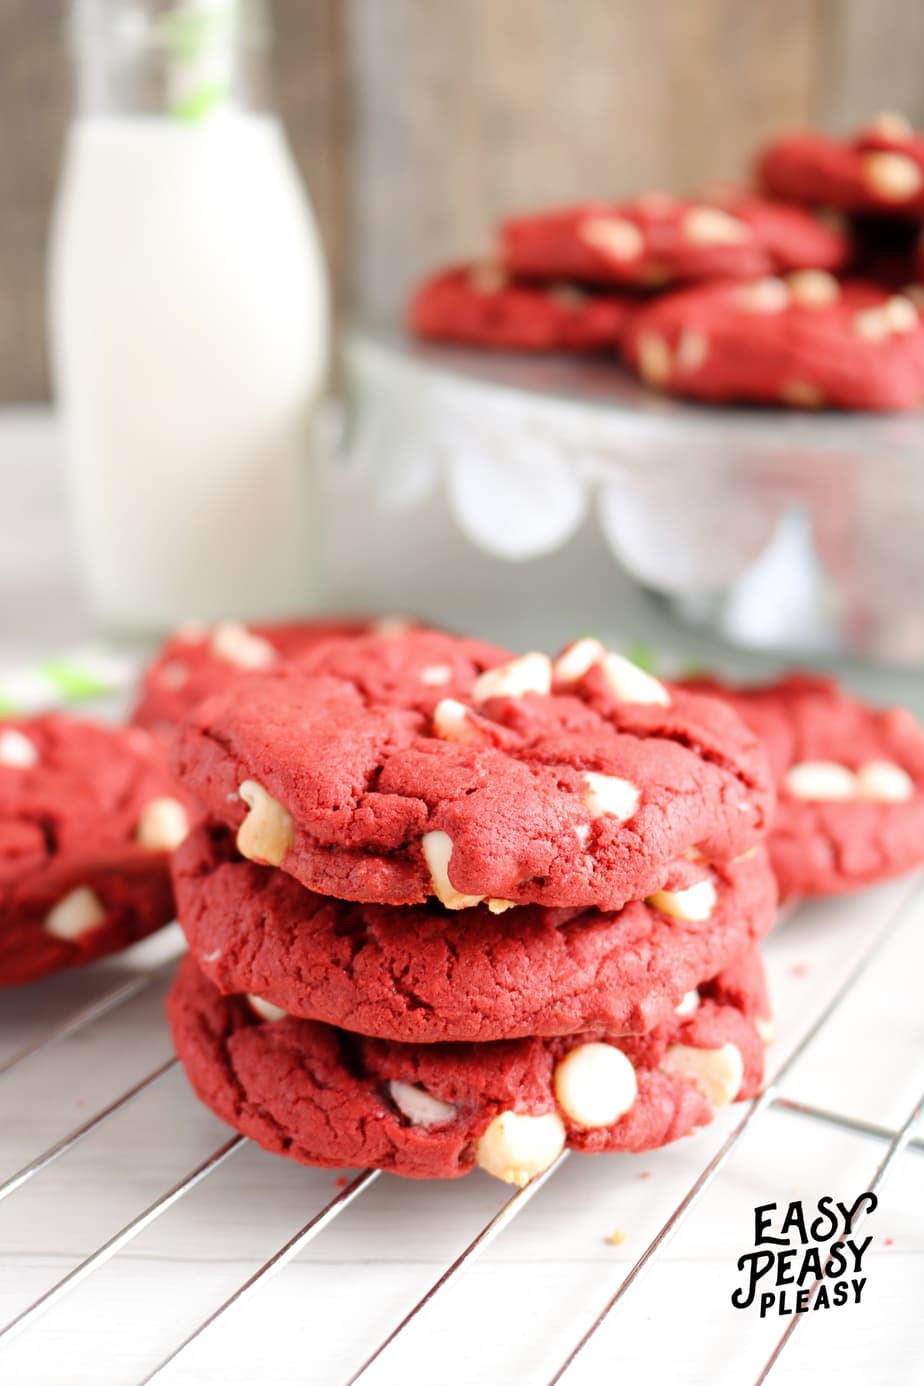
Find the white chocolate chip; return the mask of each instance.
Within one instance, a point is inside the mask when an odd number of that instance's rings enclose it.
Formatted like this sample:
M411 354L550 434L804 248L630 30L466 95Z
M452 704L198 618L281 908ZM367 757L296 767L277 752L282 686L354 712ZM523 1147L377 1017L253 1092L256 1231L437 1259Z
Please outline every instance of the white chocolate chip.
M475 702L484 702L491 698L504 696L519 697L531 692L546 694L550 693L552 672L550 659L544 653L532 652L516 658L481 674L474 683L471 696Z
M793 300L801 306L812 307L824 307L836 302L840 294L840 285L833 275L821 269L806 269L791 273L787 278Z
M883 311L893 333L902 334L914 331L919 326L919 319L918 310L910 299L902 295L892 295L883 306Z
M689 243L700 246L739 244L749 239L750 234L749 229L740 219L717 207L698 206L688 209L683 218L683 234Z
M700 995L697 989L694 988L686 993L675 1008L675 1014L679 1017L685 1018L690 1016L698 1009L700 1002Z
M753 1022L756 1032L764 1045L769 1046L773 1041L775 1037L775 1027L772 1019L765 1017L756 1017Z
M879 113L871 123L869 128L871 132L884 138L896 141L907 139L913 136L913 128L908 119L899 113L891 111L885 111Z
M517 907L517 902L512 900L494 897L487 898L487 907L490 912L497 915L501 914L512 908Z
M277 654L273 646L266 640L250 631L238 621L224 621L216 625L212 633L210 644L211 651L217 658L238 668L248 670L261 670L269 668L276 662Z
M837 762L819 760L796 763L788 769L783 778L782 786L791 797L810 802L819 802L849 800L857 798L857 786L855 774L847 767Z
M589 841L591 833L591 828L589 824L580 824L575 826L574 831L576 837L582 849L586 847Z
M786 310L790 304L791 296L789 287L782 279L774 277L765 277L746 285L735 291L735 301L743 310L767 314L775 314Z
M711 916L717 902L716 888L712 880L706 878L682 890L674 891L660 890L649 897L647 903L662 913L685 922L701 923L707 921Z
M532 1178L547 1169L558 1157L564 1147L566 1135L564 1125L557 1113L552 1112L537 1116L506 1110L494 1118L478 1140L476 1147L476 1162L486 1172L506 1182L524 1186Z
M867 762L861 766L856 775L856 792L858 798L875 802L906 802L914 796L914 782L903 768L892 762L880 760Z
M646 382L654 386L663 386L671 375L671 355L669 346L663 337L653 332L643 332L638 338L638 369L641 376Z
M674 362L676 369L688 373L693 373L702 367L708 357L708 339L704 333L691 328L685 328L682 333L678 344Z
M238 795L250 809L237 832L236 843L238 851L247 859L279 867L294 839L294 824L291 816L280 803L276 800L255 780L246 780L239 786Z
M918 194L924 181L919 165L905 154L885 151L874 151L863 156L863 167L867 182L880 197L893 202L907 201Z
M797 379L784 381L780 387L779 397L782 402L800 408L822 408L825 403L825 398L820 388L811 382Z
M262 1021L273 1022L286 1018L288 1014L284 1009L260 996L253 994L245 994L247 1002L252 1010Z
M189 831L189 820L185 807L177 800L167 795L150 801L143 810L137 826L136 837L142 846L154 851L173 851L185 840Z
M884 305L878 305L863 309L854 314L851 325L854 334L868 341L883 341L891 335L892 328L889 316Z
M578 234L581 240L607 255L619 261L628 261L638 258L644 251L644 237L640 229L632 222L620 217L590 217L581 223L578 229Z
M446 832L435 830L422 835L421 844L424 856L430 872L434 895L448 909L462 909L472 907L480 903L484 897L480 895L469 895L461 893L452 886L447 872L453 848L452 840Z
M490 295L499 292L506 287L508 280L507 274L501 266L493 262L485 262L475 266L470 270L468 278L470 287L479 294Z
M603 657L605 650L600 641L592 637L583 637L572 644L554 661L553 672L556 681L566 685L576 683L587 673L589 669Z
M618 653L607 652L601 662L604 678L611 692L619 701L628 703L670 706L670 697L666 688L658 680Z
M640 791L634 784L624 778L596 772L585 772L583 776L585 783L584 803L592 819L603 817L612 817L621 822L625 822L632 818L638 808L640 800Z
M743 1056L737 1046L729 1042L719 1048L706 1049L680 1044L669 1045L661 1064L663 1070L690 1082L716 1108L734 1100L740 1090L744 1072Z
M398 1080L391 1080L388 1085L390 1095L392 1100L404 1116L414 1125L429 1126L447 1122L456 1115L455 1107L434 1097L421 1087Z
M32 741L16 728L9 728L0 732L0 764L12 768L26 769L34 767L38 763L39 757L37 749Z
M452 675L452 668L447 663L423 667L420 671L418 676L420 681L428 686L439 686L450 682Z
M95 893L89 887L77 887L60 899L44 919L44 929L61 940L73 940L101 925L107 917L107 912Z
M553 1081L554 1091L559 1105L569 1120L586 1129L591 1129L611 1126L631 1108L637 1096L637 1080L633 1065L621 1050L612 1045L591 1041L573 1048L556 1066Z
M433 734L439 739L461 745L480 746L486 744L487 736L473 720L469 710L465 705L455 699L443 698L436 706L433 713Z

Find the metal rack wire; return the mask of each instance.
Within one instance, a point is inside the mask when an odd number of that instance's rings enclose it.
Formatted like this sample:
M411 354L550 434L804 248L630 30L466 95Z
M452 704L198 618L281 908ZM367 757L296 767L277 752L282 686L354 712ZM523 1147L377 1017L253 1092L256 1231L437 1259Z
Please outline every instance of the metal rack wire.
M586 1325L577 1325L574 1346L548 1376L548 1386L566 1379L575 1363L612 1313L622 1304L764 1114L771 1110L802 1120L870 1138L884 1147L884 1155L869 1177L868 1190L876 1191L884 1185L905 1152L924 1153L924 1139L914 1137L924 1110L924 1093L895 1129L797 1100L783 1092L788 1077L847 999L896 927L924 894L921 883L869 939L856 962L756 1098L747 1105L725 1140L667 1215L654 1236L616 1286L600 1312ZM249 1143L237 1134L228 1139L0 1328L0 1351L17 1336L32 1328L39 1318L127 1247L130 1243ZM225 1315L295 1258L376 1182L379 1173L369 1170L358 1173L139 1380L139 1386L157 1381L202 1335L215 1330ZM344 1386L359 1382L410 1325L523 1212L542 1187L554 1178L568 1157L565 1151L548 1170L509 1196L496 1213L351 1374ZM9 1198L176 1069L178 1060L167 1058L0 1183L0 1202ZM128 1005L164 976L171 963L129 977L91 1003L58 1021L46 1034L14 1051L0 1066L0 1080L65 1039L77 1035L117 1009ZM805 1314L793 1315L756 1379L756 1386L768 1379Z

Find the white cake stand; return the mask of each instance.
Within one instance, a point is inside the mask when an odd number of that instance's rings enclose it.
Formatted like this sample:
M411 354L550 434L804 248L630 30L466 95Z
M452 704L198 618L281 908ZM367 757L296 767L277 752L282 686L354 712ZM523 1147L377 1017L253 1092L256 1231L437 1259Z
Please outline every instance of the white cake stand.
M602 358L584 360L419 347L402 339L357 334L347 346L351 401L350 472L359 498L395 523L406 522L440 490L460 533L485 554L513 563L544 558L564 549L591 516L612 556L643 588L669 603L682 618L739 647L813 656L846 654L908 666L924 660L924 416L794 412L706 407L664 399L639 386L619 365Z

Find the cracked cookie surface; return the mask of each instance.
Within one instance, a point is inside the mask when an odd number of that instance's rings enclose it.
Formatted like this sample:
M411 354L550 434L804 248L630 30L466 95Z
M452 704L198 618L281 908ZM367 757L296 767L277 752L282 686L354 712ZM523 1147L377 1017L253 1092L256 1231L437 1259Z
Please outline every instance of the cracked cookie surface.
M744 992L738 980L734 1003L723 991L721 978L701 986L695 1009L638 1038L612 1038L598 1031L562 1039L524 1039L483 1044L407 1045L363 1038L318 1022L287 1017L263 1021L244 997L223 997L187 956L166 1005L176 1049L196 1093L219 1117L269 1150L307 1164L332 1167L369 1166L416 1178L451 1178L466 1174L477 1164L508 1182L522 1183L549 1165L565 1145L584 1152L640 1151L662 1146L709 1122L717 1105L754 1094L762 1080L763 1047L753 1023L766 1003L762 995Z
M142 674L140 693L131 717L135 723L168 738L194 705L209 695L224 689L233 679L270 668L289 659L297 658L331 638L346 638L367 632L373 624L366 619L331 618L271 624L244 624L234 621L220 622L211 627L190 626L177 631L166 640Z
M369 637L327 645L295 666L248 680L246 699L222 693L200 705L179 731L174 761L181 782L215 819L234 829L243 855L279 866L319 894L385 904L417 904L434 894L453 909L486 901L495 910L530 903L617 909L662 887L673 862L695 847L711 862L728 862L760 841L774 799L763 750L738 717L713 699L667 688L594 642L579 642L552 666L544 655L511 656L497 648L432 632L416 632L395 641Z
M670 885L675 892L707 879L715 882L716 904L707 921L686 921L639 900L614 913L528 906L496 916L483 904L460 917L432 901L414 908L356 904L315 895L282 871L240 859L226 830L199 827L176 855L174 869L179 919L202 972L225 994L254 993L289 1013L380 1038L407 1042L480 1041L535 1035L561 1035L602 1026L613 1033L644 1032L665 1019L698 981L718 971L770 928L775 917L776 887L762 850L720 869L684 860L675 864Z

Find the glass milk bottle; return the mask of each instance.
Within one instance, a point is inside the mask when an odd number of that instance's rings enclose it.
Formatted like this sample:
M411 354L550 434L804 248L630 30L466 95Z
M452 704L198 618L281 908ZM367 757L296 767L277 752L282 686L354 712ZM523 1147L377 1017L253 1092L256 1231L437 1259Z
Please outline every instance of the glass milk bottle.
M269 21L263 4L237 0L73 0L70 29L75 60L77 110L69 134L51 237L49 292L51 351L84 575L96 614L111 631L159 630L189 619L284 614L312 605L311 438L329 357L328 287L315 223L279 120L268 105L265 68Z

